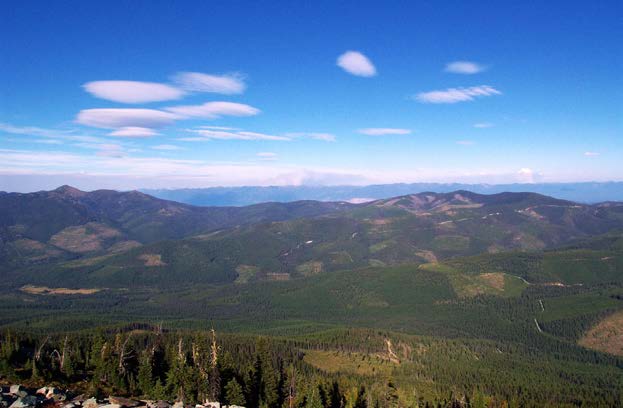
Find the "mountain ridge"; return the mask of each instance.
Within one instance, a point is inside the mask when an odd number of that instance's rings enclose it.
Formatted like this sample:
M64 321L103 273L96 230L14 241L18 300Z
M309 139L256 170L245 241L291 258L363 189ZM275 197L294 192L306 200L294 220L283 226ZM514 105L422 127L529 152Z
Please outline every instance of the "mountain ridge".
M0 196L0 230L3 241L0 265L18 281L30 283L39 279L49 283L70 279L71 283L90 285L169 285L181 282L218 283L290 279L354 268L435 262L459 256L468 256L512 250L535 251L551 248L623 228L623 203L611 203L607 205L585 205L528 192L510 192L487 195L461 190L448 193L425 192L355 204L308 201L258 204L246 207L197 207L159 199L140 192L120 192L101 190L87 193L67 186L48 192ZM65 222L42 231L48 219ZM25 220L12 219L10 209L17 209Z

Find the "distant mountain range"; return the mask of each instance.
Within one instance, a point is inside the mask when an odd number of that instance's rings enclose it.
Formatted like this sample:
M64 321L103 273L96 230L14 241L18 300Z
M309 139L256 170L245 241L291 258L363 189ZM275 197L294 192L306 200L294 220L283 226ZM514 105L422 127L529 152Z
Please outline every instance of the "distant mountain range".
M54 190L31 193L0 193L0 268L36 264L41 264L80 257L122 252L137 246L158 241L177 239L221 229L262 222L287 220L298 217L311 217L343 210L353 206L347 203L334 203L307 201L259 204L245 207L200 207L159 199L137 191L123 192L104 190L85 192L69 186L63 186Z
M448 193L419 193L355 204L340 202L300 201L288 203L267 203L241 207L200 207L159 199L140 192L119 192L108 190L84 192L67 185L52 191L25 194L13 193L0 195L0 270L6 281L16 284L55 284L93 286L171 286L198 283L220 283L288 280L347 269L440 261L456 257L513 250L531 251L551 248L623 229L623 203L580 204L533 193L502 193L486 195L461 190Z
M585 203L595 203L607 201L623 201L623 182L584 182L582 183L549 183L527 184L459 184L453 183L445 184L435 183L389 184L362 186L318 186L224 187L181 189L147 189L141 191L159 198L200 206L243 206L266 202L288 202L300 200L339 201L359 202L430 191L440 193L464 190L484 194L492 194L504 192L532 192L567 200Z

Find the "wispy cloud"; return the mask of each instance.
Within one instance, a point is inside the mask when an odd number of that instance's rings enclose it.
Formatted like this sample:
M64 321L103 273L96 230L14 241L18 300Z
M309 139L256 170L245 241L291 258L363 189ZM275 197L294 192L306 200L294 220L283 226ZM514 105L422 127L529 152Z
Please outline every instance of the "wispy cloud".
M133 104L166 101L180 99L189 93L198 92L207 92L225 94L239 94L245 91L246 86L242 75L238 74L215 75L196 72L179 72L172 77L174 84L152 82L121 80L101 80L88 82L83 85L84 90L98 98L121 103Z
M137 127L144 128L157 128L172 124L175 120L181 118L173 113L152 109L135 109L113 108L111 109L88 109L80 111L76 119L77 123L89 126L100 128L118 129L123 128L133 128Z
M195 72L180 72L173 77L173 81L183 90L193 92L207 92L225 94L239 94L244 92L246 86L242 75L238 74L213 75Z
M465 88L449 88L445 90L438 90L416 94L414 99L422 103L441 104L452 104L460 102L471 101L477 98L501 94L501 92L491 86L484 85L480 86L477 86Z
M63 144L63 141L55 139L36 139L38 140L33 140L34 143L44 144L53 145L59 145Z
M0 149L0 189L26 189L31 191L59 184L59 180L73 184L77 182L89 189L94 186L121 189L157 187L164 188L200 187L222 185L333 185L356 184L362 185L394 182L492 182L501 183L542 181L544 176L528 168L519 171L507 168L496 169L427 168L410 167L403 169L338 168L317 166L297 166L282 164L278 161L257 163L214 163L198 160L168 158L159 156L149 157L136 157L126 154L120 149L110 146L107 151L103 148L100 154L82 154L53 151L36 151Z
M376 69L372 62L363 54L357 51L347 51L338 57L337 61L337 65L349 73L357 76L366 77L371 77L376 75L377 73Z
M39 141L39 143L56 144L61 141L91 143L101 143L106 141L106 139L89 135L76 134L76 130L65 130L51 129L28 126L16 126L5 123L0 123L0 132L30 136L34 136L53 139L56 141L50 142Z
M330 142L334 142L336 139L335 135L329 133L313 132L292 132L284 134L286 137L297 138L309 138L317 140L325 141Z
M0 132L6 132L4 133L27 135L45 137L62 137L71 135L74 131L67 130L63 130L49 129L31 126L17 126L6 123L0 123Z
M159 145L153 146L151 148L155 150L169 151L182 150L183 150L183 148L175 145L167 144L163 144Z
M599 152L587 151L584 154L584 156L591 157L595 157L600 155L600 153Z
M121 146L116 144L101 144L98 151L96 153L97 156L104 157L117 158L121 158L126 156L126 154Z
M253 116L258 114L262 111L249 105L238 103L217 101L219 102L208 102L201 105L196 105L176 106L165 108L166 111L171 112L181 117L194 117L210 119L215 119L224 116Z
M469 140L459 140L455 142L457 143L456 144L467 146L476 144L474 143L476 142Z
M492 123L486 122L482 122L480 123L476 123L472 126L475 128L490 128L496 126Z
M405 135L413 133L410 129L398 128L364 128L358 130L358 133L366 135L376 136L391 135Z
M184 94L183 90L165 84L150 82L131 81L119 80L94 81L84 84L83 87L87 92L98 98L116 102L132 104L152 102L180 99Z
M240 130L239 128L223 126L213 126L201 125L203 126L199 126L199 128L217 130Z
M151 137L159 134L154 130L149 128L139 127L122 127L108 134L109 136L126 137L134 138Z
M475 74L486 70L486 67L480 64L474 62L468 61L453 61L455 62L448 63L445 68L446 73L447 72L461 74Z
M187 129L188 131L202 136L202 138L181 138L178 140L187 141L200 141L216 139L217 140L254 140L277 141L288 141L292 140L291 138L284 136L273 135L255 132L243 131L227 131L204 129Z
M210 102L200 105L174 106L162 109L134 109L122 108L100 109L88 109L80 111L76 118L76 123L88 126L114 130L108 135L120 137L149 137L159 134L154 130L173 124L175 121L194 118L214 119L226 116L251 116L261 113L259 109L244 104L218 101L220 102Z
M277 160L277 154L273 152L260 152L255 155L261 159L259 160L269 161L273 161Z

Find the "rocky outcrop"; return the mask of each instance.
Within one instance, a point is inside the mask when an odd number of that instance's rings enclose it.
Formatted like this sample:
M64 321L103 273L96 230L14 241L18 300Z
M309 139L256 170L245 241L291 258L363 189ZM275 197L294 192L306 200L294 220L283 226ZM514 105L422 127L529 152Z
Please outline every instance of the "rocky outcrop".
M245 408L233 405L228 406L215 402L207 402L193 406L182 402L171 402L160 400L156 401L148 400L141 400L112 395L107 398L99 400L84 394L78 395L73 394L69 391L64 391L54 387L43 387L35 390L19 385L12 385L9 387L1 387L0 400L0 408Z

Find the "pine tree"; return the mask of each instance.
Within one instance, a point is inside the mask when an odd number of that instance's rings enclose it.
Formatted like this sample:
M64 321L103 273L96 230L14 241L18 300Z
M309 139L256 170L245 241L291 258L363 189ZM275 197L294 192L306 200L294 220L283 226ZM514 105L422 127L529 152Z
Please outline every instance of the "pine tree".
M311 386L306 398L305 408L323 408L323 403L320 397L318 387Z
M399 406L398 403L399 399L398 395L397 390L392 380L389 380L386 386L384 398L384 408L394 408Z
M256 348L256 359L254 369L252 392L257 395L258 404L265 403L272 407L277 406L279 397L278 390L278 382L272 365L272 361L267 342L265 338L260 338L257 343Z
M345 401L343 396L341 395L337 381L334 381L331 388L329 395L328 408L341 408L345 405Z
M145 352L142 357L140 361L138 373L138 385L140 390L143 395L151 395L154 386L153 379L153 372L152 361L151 356L149 352Z
M230 380L225 387L225 394L226 400L228 404L233 405L246 406L246 400L245 400L242 387L235 378Z
M221 393L221 379L219 370L218 365L218 356L220 348L217 344L216 337L214 329L211 330L212 337L210 351L210 363L209 386L208 392L210 401L219 401Z
M361 386L358 392L353 408L367 408L367 404L365 388L364 386Z

